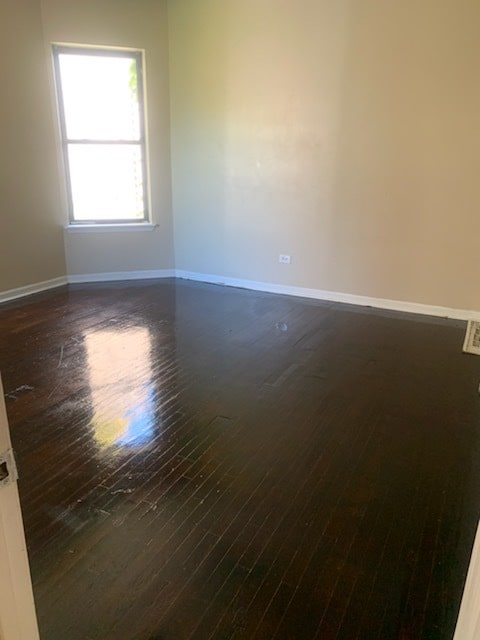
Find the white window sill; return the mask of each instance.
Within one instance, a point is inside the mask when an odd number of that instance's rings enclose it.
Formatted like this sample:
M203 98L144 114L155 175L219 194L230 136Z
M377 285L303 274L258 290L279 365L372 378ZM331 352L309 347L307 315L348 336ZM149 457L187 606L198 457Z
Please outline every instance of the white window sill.
M144 231L152 231L158 227L158 224L144 223L124 223L126 224L119 223L111 224L105 223L107 224L70 224L65 227L65 233L92 233L121 232Z

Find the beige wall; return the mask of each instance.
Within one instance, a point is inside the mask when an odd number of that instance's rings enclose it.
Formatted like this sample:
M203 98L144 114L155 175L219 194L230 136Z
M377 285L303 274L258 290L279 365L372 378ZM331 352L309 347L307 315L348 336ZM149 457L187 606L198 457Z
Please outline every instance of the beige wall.
M480 234L478 160L480 145L480 2L471 0L234 0L3 0L0 4L0 68L4 88L0 102L2 145L0 152L0 291L64 275L172 268L259 281L469 309L480 309L480 290L476 284L478 238ZM66 208L54 106L49 46L54 41L146 48L149 137L153 221L159 225L155 231L66 235L67 268L64 261L63 236ZM174 225L170 176L170 109L172 116ZM280 252L292 255L291 266L277 264Z
M152 219L159 226L153 231L84 233L66 234L65 240L68 275L96 273L153 270L174 267L171 195L168 66L168 38L167 5L165 0L76 0L41 0L46 51L45 55L49 58L51 42L88 44L137 48L146 50L146 74L148 133ZM64 212L67 207L64 194Z
M1 80L0 105L0 292L66 275L63 239L63 221L58 183L56 179L56 157L49 91L46 82L47 72L44 54L39 2L35 0L0 0L0 76Z
M172 135L176 268L204 273L468 309L480 309L480 289L477 284L480 228L480 180L478 176L480 141L480 3L476 0L172 0L169 5ZM293 255L291 266L277 264L280 252Z

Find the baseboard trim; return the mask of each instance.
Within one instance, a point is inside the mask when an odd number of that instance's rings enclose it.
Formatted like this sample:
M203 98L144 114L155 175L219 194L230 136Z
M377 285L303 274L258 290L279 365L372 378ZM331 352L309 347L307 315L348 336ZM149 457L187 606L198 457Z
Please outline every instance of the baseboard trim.
M68 276L68 283L72 284L83 283L111 282L118 281L135 280L168 278L175 277L176 273L174 269L164 269L162 270L147 270L120 272L110 272L86 274L77 274Z
M359 295L323 290L253 281L180 270L176 270L176 277L183 279L266 292L302 297L333 302L343 303L403 312L462 320L480 319L480 311L466 310L402 301L370 297Z
M68 284L68 280L66 276L56 278L32 284L1 292L0 293L0 303L2 303L14 300L55 288Z
M13 300L68 284L93 283L172 278L176 277L182 279L245 289L315 299L410 313L462 320L480 320L480 311L458 309L424 304L336 292L328 290L315 289L234 278L183 270L167 269L117 272L110 272L86 274L74 274L6 291L0 293L0 303Z

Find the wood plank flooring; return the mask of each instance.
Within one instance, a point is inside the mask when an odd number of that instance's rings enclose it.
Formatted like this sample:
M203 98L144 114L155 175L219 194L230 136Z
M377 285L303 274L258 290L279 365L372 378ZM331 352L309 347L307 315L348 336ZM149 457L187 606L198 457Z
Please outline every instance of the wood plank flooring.
M480 358L461 354L465 323L170 280L72 286L0 306L0 366L20 476L20 490L42 640L400 640L452 638L480 509Z

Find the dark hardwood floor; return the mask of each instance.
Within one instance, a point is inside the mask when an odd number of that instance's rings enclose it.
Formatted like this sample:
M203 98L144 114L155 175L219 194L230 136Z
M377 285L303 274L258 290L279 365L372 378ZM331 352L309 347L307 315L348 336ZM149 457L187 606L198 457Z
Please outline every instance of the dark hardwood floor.
M399 640L452 638L480 508L480 358L461 354L465 323L170 280L69 287L0 306L0 361L13 440L20 473L20 490L42 640Z

